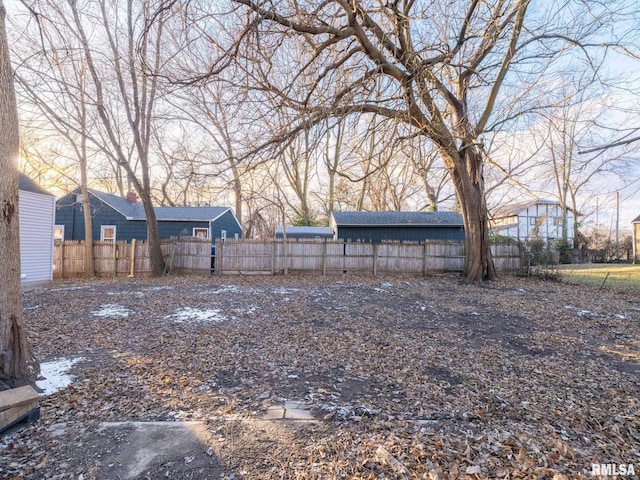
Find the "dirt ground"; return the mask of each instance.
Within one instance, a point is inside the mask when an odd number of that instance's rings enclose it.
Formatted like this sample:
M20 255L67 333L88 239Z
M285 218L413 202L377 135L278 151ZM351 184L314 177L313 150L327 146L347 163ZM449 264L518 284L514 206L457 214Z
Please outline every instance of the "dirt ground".
M32 344L39 360L74 359L72 385L42 399L40 421L0 440L0 479L68 479L119 478L108 473L117 452L104 432L104 422L202 421L211 436L201 442L209 461L168 461L143 472L136 478L231 479L507 478L556 479L591 478L592 463L633 465L640 473L640 297L529 279L509 278L485 284L469 284L452 275L423 278L375 277L181 277L55 282L50 288L24 292L24 312ZM267 409L288 400L302 401L313 414L317 422L261 421ZM126 423L115 435L128 436Z

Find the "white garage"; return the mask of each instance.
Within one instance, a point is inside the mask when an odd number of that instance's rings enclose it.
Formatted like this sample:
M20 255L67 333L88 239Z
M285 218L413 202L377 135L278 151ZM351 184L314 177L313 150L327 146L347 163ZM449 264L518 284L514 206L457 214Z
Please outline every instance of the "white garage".
M21 275L23 287L35 285L52 280L53 272L53 234L55 214L55 197L43 189L32 180L24 174L20 173L19 178L19 210Z

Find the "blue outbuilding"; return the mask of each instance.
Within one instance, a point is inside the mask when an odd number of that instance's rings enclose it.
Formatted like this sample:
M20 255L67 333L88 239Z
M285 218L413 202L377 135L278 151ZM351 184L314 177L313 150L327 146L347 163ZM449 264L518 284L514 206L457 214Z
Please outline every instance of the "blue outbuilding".
M209 238L213 241L220 238L240 238L242 234L241 226L230 207L218 206L197 207L180 206L176 207L154 207L160 238L165 239L180 237L196 237ZM146 215L142 203L138 202L134 194L129 194L126 199L119 196L89 189L89 197L91 212L93 241L117 241L146 240L147 234ZM55 229L57 238L61 240L84 240L84 222L82 198L79 188L56 201Z
M334 230L330 227L299 226L286 226L286 235L288 239L323 239L325 240L334 238ZM284 239L284 233L282 226L277 226L275 233L275 239Z
M368 242L379 243L391 241L408 242L423 242L429 240L444 240L461 241L465 239L464 225L462 217L458 212L394 212L332 212L331 219L331 226L335 230L337 239L354 242Z

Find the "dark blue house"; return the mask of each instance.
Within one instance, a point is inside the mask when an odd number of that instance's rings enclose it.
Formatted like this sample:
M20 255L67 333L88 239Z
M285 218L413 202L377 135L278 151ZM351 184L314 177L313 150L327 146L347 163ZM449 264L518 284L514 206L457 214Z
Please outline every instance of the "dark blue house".
M380 243L385 241L416 242L423 242L427 240L448 240L463 241L465 237L462 215L454 212L332 212L331 219L331 225L336 233L336 238L347 241Z
M230 207L155 207L160 239L180 237L196 237L209 238L213 241L224 236L231 239L242 236L242 228ZM128 199L95 190L89 188L89 194L92 222L93 240L110 241L146 240L147 234L146 217L142 203L138 202L134 194L129 194ZM65 240L84 240L84 221L80 188L56 201L55 223L59 238Z

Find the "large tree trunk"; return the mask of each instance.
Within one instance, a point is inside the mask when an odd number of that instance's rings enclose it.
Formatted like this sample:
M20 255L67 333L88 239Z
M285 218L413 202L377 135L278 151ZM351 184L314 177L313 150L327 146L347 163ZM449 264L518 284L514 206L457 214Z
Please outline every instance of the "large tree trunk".
M93 255L93 242L92 223L91 210L87 185L86 182L86 174L83 176L81 189L84 224L84 237L85 241L84 250L84 272L86 277L91 278L95 276L95 265Z
M20 258L18 204L18 170L19 138L17 109L5 25L6 12L2 0L0 0L0 170L2 174L0 178L0 277L3 283L0 293L0 388L5 387L11 388L29 384L34 385L39 369L38 364L32 354L28 341L22 315L22 307L20 275Z
M237 167L235 163L233 163L231 168L233 176L233 185L235 201L235 214L241 226L242 225L243 211L243 205L244 197L243 199L242 181Z
M493 261L490 246L487 210L482 173L482 155L469 145L467 148L462 148L457 158L448 157L446 153L442 155L452 178L463 218L465 230L465 260L462 274L468 279L474 281L497 279L497 275Z
M81 123L83 130L83 134L81 139L80 152L80 161L81 189L83 209L85 249L84 258L84 269L86 277L91 278L95 276L95 265L93 255L93 244L92 221L89 195L88 190L87 155L86 114L86 108L84 100L84 94L82 94L81 113Z
M147 230L147 238L152 274L155 277L163 276L165 267L164 256L162 252L157 220L150 195L147 191L142 192L138 191L142 198L146 216Z

